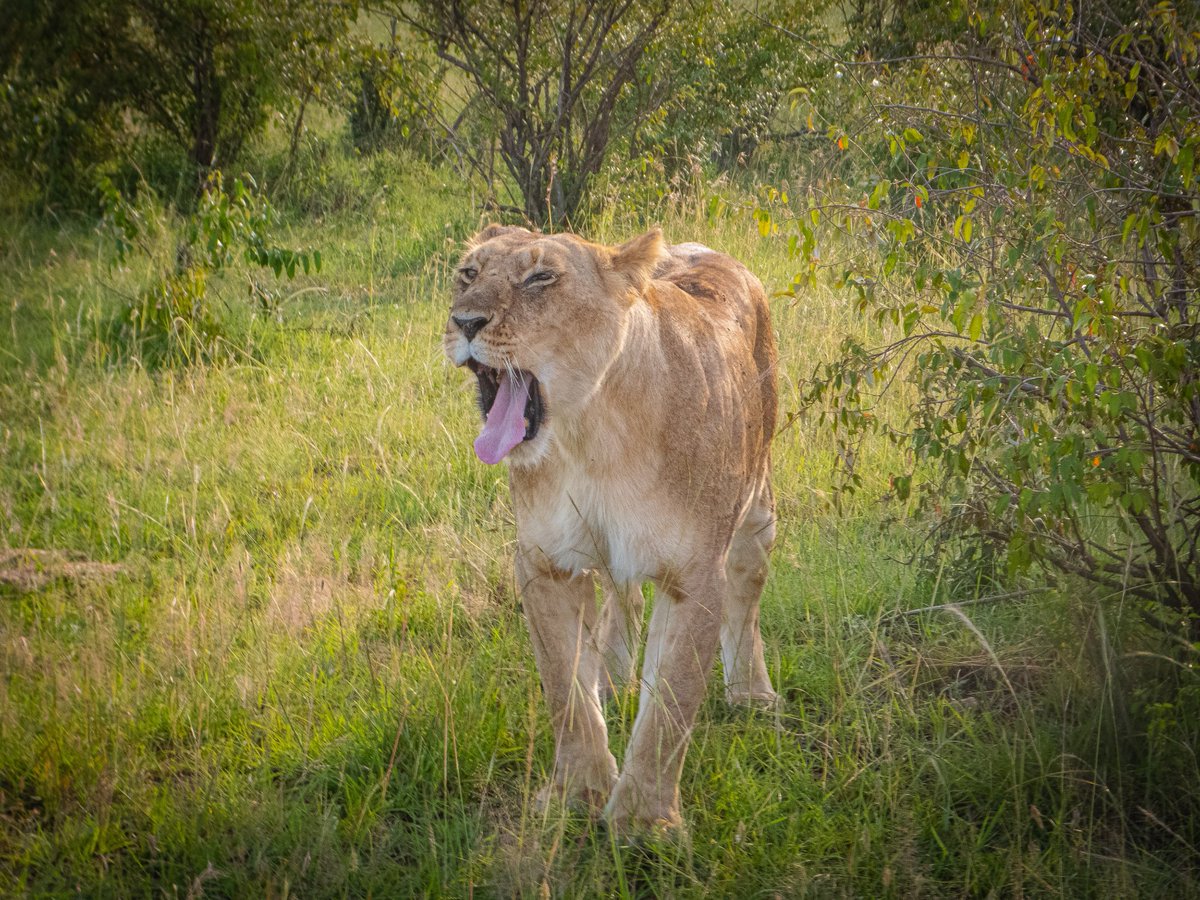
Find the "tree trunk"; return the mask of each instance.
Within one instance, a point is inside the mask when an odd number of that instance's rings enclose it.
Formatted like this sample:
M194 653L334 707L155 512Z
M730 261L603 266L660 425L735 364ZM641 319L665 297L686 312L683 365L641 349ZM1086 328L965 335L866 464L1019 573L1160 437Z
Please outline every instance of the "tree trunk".
M216 158L221 106L221 86L216 72L214 47L206 16L201 16L197 24L192 64L192 93L193 97L192 124L192 160L196 168L198 183L198 192L203 190Z

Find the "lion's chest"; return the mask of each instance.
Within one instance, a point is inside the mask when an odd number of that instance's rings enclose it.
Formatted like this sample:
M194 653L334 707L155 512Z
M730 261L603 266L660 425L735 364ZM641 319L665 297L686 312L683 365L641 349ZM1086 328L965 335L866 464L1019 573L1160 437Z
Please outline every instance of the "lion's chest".
M521 545L540 550L557 568L576 573L591 570L609 573L618 584L632 583L658 576L671 562L680 543L675 527L653 490L647 491L642 480L635 477L603 478L568 468L548 483L541 484L521 504L524 513L518 521Z

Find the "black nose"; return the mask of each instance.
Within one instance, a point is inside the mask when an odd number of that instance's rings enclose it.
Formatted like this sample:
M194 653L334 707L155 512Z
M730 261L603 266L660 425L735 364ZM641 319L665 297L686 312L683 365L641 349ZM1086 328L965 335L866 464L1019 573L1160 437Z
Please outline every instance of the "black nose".
M452 316L452 320L462 331L468 341L472 340L475 335L490 321L490 318L481 316L468 318L461 318L457 316Z

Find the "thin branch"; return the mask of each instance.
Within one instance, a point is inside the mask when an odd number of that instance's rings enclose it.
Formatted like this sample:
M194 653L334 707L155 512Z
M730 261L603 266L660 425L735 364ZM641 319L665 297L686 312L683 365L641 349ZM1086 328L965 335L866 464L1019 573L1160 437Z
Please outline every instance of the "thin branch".
M1021 598L1050 591L1052 586L1026 589L1016 591L932 605L915 609L896 611L884 616L880 620L881 624L907 617L972 605L987 604Z

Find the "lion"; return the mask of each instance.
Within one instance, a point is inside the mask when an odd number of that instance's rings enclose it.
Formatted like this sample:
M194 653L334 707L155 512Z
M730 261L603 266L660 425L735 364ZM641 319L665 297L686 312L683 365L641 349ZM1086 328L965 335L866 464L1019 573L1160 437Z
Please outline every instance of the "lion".
M457 270L443 347L452 363L474 372L484 424L473 446L483 463L507 462L517 526L516 578L555 735L555 766L542 800L557 796L604 816L617 831L681 826L679 782L689 736L719 646L728 701L756 706L775 702L759 628L759 605L775 530L769 451L776 417L776 353L764 287L740 262L698 244L665 245L659 228L612 248L569 234L539 234L519 227L491 225L470 240ZM641 671L639 707L621 770L609 749L602 704L605 696L633 684L642 619L641 585L649 580L656 588ZM597 610L595 577L605 585L606 603Z

